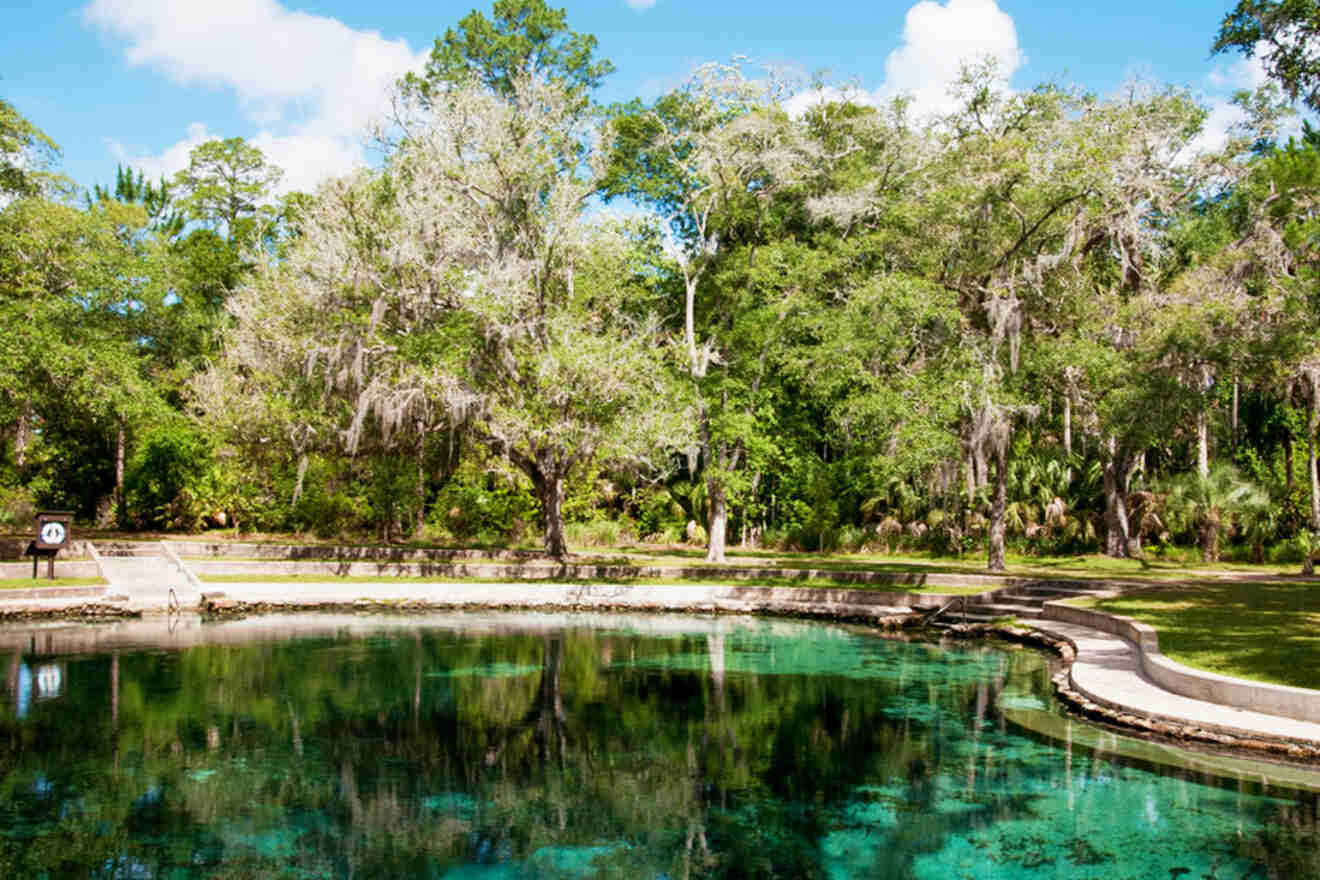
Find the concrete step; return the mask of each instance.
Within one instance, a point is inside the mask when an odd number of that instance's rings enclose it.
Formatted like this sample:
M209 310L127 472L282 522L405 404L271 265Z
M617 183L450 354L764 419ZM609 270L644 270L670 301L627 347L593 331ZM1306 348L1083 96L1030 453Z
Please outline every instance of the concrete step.
M969 603L968 613L986 614L992 617L1027 617L1036 618L1042 616L1043 608L1038 605L1010 603L1006 602ZM946 614L957 613L957 609L951 609Z
M99 554L103 558L163 558L165 554L164 549L159 542L97 542L95 546Z
M1001 613L988 613L969 609L965 615L961 612L947 612L935 620L936 624L960 623L964 622L973 623L987 623L998 620L1002 620L1009 617L1021 618L1025 615Z
M1019 588L1024 592L1040 596L1053 596L1059 598L1073 596L1094 595L1102 593L1112 592L1113 588L1108 586L1086 587L1068 587L1049 585L1025 585Z
M102 567L106 578L115 587L132 593L143 588L165 589L181 581L181 575L176 566L163 556L142 556L140 557L121 557L103 558Z
M1007 617L1028 618L1039 618L1043 616L1043 608L1038 605L1016 603L976 601L969 601L964 609L961 603L953 605L936 618L937 621L957 621L965 616L968 620L985 621ZM925 605L911 607L918 614L929 613L937 610L941 606Z

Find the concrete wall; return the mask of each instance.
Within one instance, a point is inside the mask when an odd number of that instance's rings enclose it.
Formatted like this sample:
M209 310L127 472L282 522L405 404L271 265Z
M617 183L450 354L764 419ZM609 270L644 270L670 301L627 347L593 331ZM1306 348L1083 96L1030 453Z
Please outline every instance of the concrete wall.
M1244 680L1194 669L1172 661L1161 653L1156 629L1130 618L1087 608L1080 608L1057 601L1044 604L1044 618L1094 628L1123 638L1136 646L1142 670L1154 683L1176 694L1221 705L1320 724L1320 691Z
M30 572L30 558L23 555L28 545L36 538L34 534L28 537L10 537L0 538L0 561L7 562L14 562L28 560ZM57 565L60 560L68 559L85 560L89 558L85 540L75 539L70 541L67 547L59 552L57 559Z
M1027 581L1020 578L915 572L868 572L740 566L703 566L607 565L548 562L542 557L535 561L439 561L410 559L363 559L359 557L238 559L209 557L189 551L197 547L179 542L165 542L167 547L177 552L198 575L249 575L253 577L289 575L322 575L338 577L407 577L541 579L558 578L611 579L656 578L692 580L713 579L726 580L779 579L885 586L982 586L1007 590Z
M904 616L914 602L933 603L950 598L940 594L838 589L687 584L647 585L596 583L484 583L469 581L426 583L347 582L341 581L292 585L266 582L207 584L211 591L240 604L265 606L269 609L382 604L404 606L410 603L433 607L471 607L670 611L701 613L715 611L748 613L760 611L826 617L886 618Z
M55 573L57 577L75 577L84 578L101 576L96 563L92 561L65 561L62 555L55 560ZM29 578L32 574L32 564L30 560L22 562L0 562L0 578ZM38 577L45 578L47 570L47 562L43 558L38 565Z

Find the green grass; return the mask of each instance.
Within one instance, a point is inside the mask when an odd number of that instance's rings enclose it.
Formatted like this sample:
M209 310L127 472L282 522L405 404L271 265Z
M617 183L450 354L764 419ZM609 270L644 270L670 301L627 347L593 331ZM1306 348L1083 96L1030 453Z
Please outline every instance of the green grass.
M0 579L0 590L24 589L105 585L107 583L104 579L97 577L58 577L53 580L44 577L34 578Z
M338 576L331 574L266 575L256 573L229 575L201 575L200 580L207 583L269 583L310 584L321 583L398 584L448 583L584 584L617 584L633 586L667 585L672 586L786 587L795 588L869 590L900 593L975 594L985 591L985 585L940 586L913 584L846 584L822 580L804 580L795 578L709 579L647 578L623 579L538 578L532 579L508 578L451 578L443 576Z
M1211 672L1272 683L1320 689L1320 581L1203 581L1138 591L1108 599L1074 600L1074 604L1128 616L1153 626L1159 634L1161 652L1181 663Z

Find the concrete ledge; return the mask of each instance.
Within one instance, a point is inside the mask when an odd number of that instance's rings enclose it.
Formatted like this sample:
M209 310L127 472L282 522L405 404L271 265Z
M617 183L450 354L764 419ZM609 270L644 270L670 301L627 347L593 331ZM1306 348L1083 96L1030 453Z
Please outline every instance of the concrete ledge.
M908 618L913 600L938 601L947 598L939 594L918 594L842 589L681 585L537 584L459 583L411 584L331 583L303 584L226 583L222 601L226 609L239 611L391 605L436 608L484 607L542 609L626 609L656 611L755 613L761 612L871 620Z
M1092 628L1123 638L1135 646L1141 671L1154 683L1175 694L1220 705L1303 721L1320 723L1320 691L1240 679L1194 669L1168 659L1160 650L1157 631L1152 627L1128 617L1068 605L1062 600L1044 604L1044 618Z
M182 561L168 541L160 542L166 558L178 571L192 588L199 591L203 588L201 581L191 568Z
M85 544L87 552L91 559L95 567L97 575L108 582L103 564L102 558L92 542L88 540Z
M554 578L585 579L625 579L739 580L770 579L884 586L983 586L992 594L1034 582L1038 579L918 572L879 572L767 567L623 565L544 561L516 562L485 561L451 562L420 560L301 559L248 560L193 558L186 563L197 575L249 575L253 577L295 575L323 575L335 577L416 577L517 579L546 580ZM176 541L166 545L176 552L180 549Z
M23 554L29 544L34 539L35 535L31 537L10 537L0 538L0 561L9 562L16 562L28 559ZM60 559L85 560L89 558L86 546L88 542L84 539L74 539L69 541L68 546L60 551Z
M89 585L87 586L44 587L4 590L0 590L0 600L62 599L102 598L107 590L107 585Z
M56 573L57 577L102 577L96 561L66 561L57 557L55 564ZM0 562L0 578L14 579L31 577L32 565L30 561L24 562ZM44 577L46 569L46 562L42 560L39 567L39 576Z

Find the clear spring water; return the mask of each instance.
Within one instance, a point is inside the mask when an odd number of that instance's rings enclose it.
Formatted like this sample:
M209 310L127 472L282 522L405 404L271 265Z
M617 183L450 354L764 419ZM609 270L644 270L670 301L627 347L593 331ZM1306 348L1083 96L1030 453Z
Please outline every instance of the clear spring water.
M0 701L0 877L181 878L201 877L636 878L1117 878L1132 880L1317 876L1316 797L1249 773L1224 776L1124 757L1114 738L1067 720L1052 706L1045 660L1032 652L890 641L844 627L751 619L479 614L413 619L310 618L187 625L186 632L72 627L0 632L0 660L8 674Z

